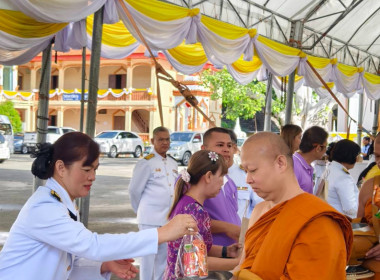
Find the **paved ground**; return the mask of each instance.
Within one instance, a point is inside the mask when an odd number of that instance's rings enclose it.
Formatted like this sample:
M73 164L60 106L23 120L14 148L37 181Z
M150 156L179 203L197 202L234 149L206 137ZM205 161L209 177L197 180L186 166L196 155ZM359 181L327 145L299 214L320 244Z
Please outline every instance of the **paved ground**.
M137 160L133 158L119 158L113 159L102 157L100 161L100 166L97 173L97 178L93 186L91 193L89 222L88 226L90 230L100 233L123 233L138 230L136 222L136 216L131 208L128 193L128 187L134 166ZM16 218L20 209L28 198L32 193L33 177L30 171L32 160L28 155L21 155L15 154L11 159L0 164L0 250L8 234L9 229ZM368 163L364 162L356 165L351 172L355 180ZM139 261L137 258L136 262L138 265ZM111 279L118 279L115 276Z

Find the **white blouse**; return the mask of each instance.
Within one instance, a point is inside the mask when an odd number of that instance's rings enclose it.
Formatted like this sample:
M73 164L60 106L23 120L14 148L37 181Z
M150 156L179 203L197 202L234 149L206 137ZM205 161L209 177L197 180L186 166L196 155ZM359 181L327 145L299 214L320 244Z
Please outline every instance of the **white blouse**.
M359 191L356 184L346 168L342 165L336 161L332 161L328 168L327 183L328 181L328 193L327 202L337 210L342 213L352 218L356 218L358 206L358 199Z
M81 222L73 220L69 215L69 211L76 215L76 209L68 194L52 177L47 181L46 186L40 187L28 200L21 210L10 231L9 236L0 254L0 280L28 280L32 279L47 280L83 280L110 279L110 273L100 275L100 267L102 262L106 261L138 257L157 253L158 245L158 236L157 229L149 229L135 233L121 234L99 234L89 231ZM61 201L50 192L54 190Z

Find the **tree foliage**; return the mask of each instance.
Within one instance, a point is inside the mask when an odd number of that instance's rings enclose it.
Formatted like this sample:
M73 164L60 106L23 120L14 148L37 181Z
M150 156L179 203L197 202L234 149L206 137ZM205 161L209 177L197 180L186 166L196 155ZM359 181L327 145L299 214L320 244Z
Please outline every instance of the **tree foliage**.
M254 118L255 114L263 109L265 102L266 84L262 82L254 81L246 85L242 85L235 81L233 77L228 72L225 68L219 71L214 72L207 70L202 73L202 85L207 88L212 92L211 98L215 100L220 99L222 100L223 114L227 119L234 120L238 118L238 117L246 119ZM283 110L285 105L281 100L277 98L276 94L273 91L272 98L272 115L276 117Z
M19 133L22 132L22 124L20 116L18 112L14 107L14 106L13 102L9 100L0 104L0 115L4 115L8 117L12 125L14 134L15 133Z

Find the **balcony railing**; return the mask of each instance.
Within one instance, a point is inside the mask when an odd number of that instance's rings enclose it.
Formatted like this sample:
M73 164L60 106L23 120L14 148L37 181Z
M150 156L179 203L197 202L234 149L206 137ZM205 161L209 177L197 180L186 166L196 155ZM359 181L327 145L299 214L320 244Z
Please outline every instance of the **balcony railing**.
M118 89L98 90L98 101L151 101L157 98L156 97L149 88L144 89ZM63 90L58 89L54 90L50 90L49 95L49 101L81 101L81 93L77 89L73 90ZM3 91L0 95L3 99L11 99L19 101L29 101L27 100L36 101L40 100L38 91L33 93L29 92ZM85 100L89 96L87 91L85 94Z

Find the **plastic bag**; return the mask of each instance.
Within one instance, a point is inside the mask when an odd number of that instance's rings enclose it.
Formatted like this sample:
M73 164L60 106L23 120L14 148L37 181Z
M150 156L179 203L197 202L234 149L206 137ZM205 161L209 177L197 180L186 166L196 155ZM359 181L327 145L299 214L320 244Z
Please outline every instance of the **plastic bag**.
M202 237L198 232L197 234L193 235L185 235L183 238L180 246L178 252L175 269L175 276L178 278L203 278L208 276L207 263L207 249Z

